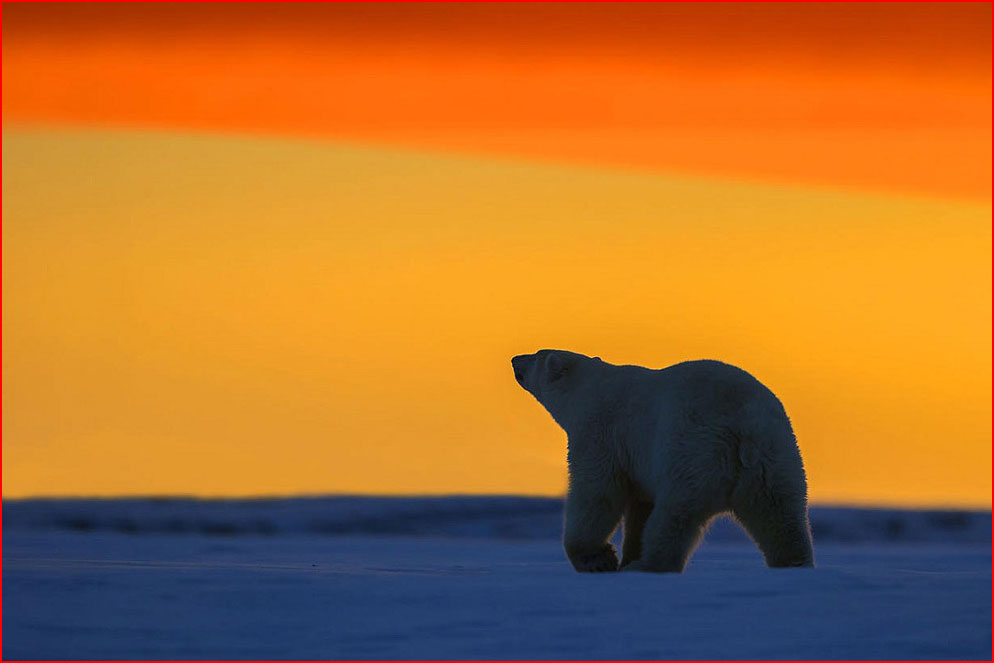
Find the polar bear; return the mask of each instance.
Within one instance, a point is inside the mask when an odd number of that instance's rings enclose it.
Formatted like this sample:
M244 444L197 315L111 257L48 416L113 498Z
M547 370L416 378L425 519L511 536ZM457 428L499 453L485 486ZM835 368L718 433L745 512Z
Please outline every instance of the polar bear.
M541 350L535 354L514 356L512 365L517 382L540 402L567 434L569 482L564 521L564 546L568 559L579 573L618 570L616 550L608 541L623 517L624 527L621 569L682 573L708 522L720 513L731 512L758 545L769 567L811 567L814 561L807 507L805 471L791 426L782 404L768 388L744 370L715 360L687 361L657 371L633 365L612 365L597 358L560 350Z

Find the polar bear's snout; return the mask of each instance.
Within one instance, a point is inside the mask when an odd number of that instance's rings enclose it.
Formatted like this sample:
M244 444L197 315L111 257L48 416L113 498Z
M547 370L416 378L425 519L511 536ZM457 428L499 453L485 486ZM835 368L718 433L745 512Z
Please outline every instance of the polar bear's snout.
M524 387L526 377L535 358L535 355L519 355L512 358L511 362L515 378L518 383Z

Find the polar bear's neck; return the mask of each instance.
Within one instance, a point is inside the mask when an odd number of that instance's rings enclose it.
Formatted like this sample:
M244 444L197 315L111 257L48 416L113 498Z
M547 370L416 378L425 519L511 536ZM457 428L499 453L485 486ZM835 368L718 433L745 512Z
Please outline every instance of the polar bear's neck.
M645 464L645 445L637 443L653 436L650 430L658 426L660 410L657 396L665 381L660 371L634 366L616 366L605 364L603 373L568 396L555 419L566 432L569 440L569 459L571 470L583 472L584 466L595 466L601 471L608 464L634 477L640 474L640 466Z

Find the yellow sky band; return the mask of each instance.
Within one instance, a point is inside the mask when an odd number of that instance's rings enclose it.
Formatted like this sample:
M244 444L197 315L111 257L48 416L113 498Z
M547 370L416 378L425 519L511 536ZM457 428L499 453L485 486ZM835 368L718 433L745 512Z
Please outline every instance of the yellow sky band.
M512 381L509 356L547 346L573 349L614 362L660 366L705 356L739 364L771 387L784 403L798 433L814 503L991 506L990 205L986 203L652 174L318 142L130 131L8 128L3 135L3 496L36 495L386 493L562 493L565 481L564 435Z

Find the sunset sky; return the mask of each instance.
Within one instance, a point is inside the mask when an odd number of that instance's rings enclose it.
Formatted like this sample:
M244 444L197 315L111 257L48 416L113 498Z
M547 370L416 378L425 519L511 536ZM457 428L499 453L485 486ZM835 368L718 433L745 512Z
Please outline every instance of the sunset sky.
M563 493L566 436L511 376L510 356L551 346L655 368L698 357L721 359L749 370L778 394L795 424L814 503L991 506L991 8L989 4L211 4L41 4L3 6L3 495L398 493Z

